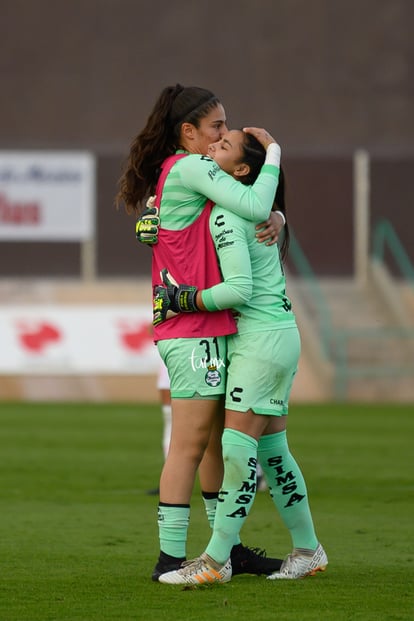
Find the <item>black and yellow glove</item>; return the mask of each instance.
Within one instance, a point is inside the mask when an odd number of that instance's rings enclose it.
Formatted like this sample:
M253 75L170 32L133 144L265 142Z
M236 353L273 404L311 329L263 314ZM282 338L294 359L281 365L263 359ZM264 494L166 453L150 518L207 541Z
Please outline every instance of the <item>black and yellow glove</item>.
M161 278L164 285L159 285L154 287L153 305L153 325L156 326L173 317L179 313L188 312L198 312L199 310L196 304L197 287L177 283L169 273L167 269L163 269L160 273Z
M171 305L170 309L175 312L195 312L199 311L196 302L197 287L183 284L178 284L173 277L169 274L168 269L164 268L160 273L161 278L167 290L169 300Z
M139 242L148 245L155 245L158 241L159 226L160 226L159 210L155 205L156 196L151 196L146 203L146 208L136 222L136 237Z
M167 288L161 285L154 287L153 304L153 326L155 327L167 320L177 316L178 313L171 310L171 304L169 299L168 292Z

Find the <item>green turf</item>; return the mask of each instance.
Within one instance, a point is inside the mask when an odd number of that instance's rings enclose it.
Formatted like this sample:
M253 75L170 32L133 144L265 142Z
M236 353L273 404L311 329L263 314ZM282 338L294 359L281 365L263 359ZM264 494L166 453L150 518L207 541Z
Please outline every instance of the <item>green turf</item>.
M0 621L99 621L116 620L193 621L216 620L345 621L414 620L413 471L414 406L295 405L291 408L289 428L290 445L305 474L317 531L331 561L326 572L313 578L291 582L275 582L252 576L237 576L228 584L190 590L150 582L150 576L158 551L156 516L157 499L144 493L157 485L161 461L161 413L157 406L58 404L4 404L0 404L1 449L0 454ZM245 544L263 547L271 554L283 556L290 551L290 541L266 492L260 492L241 535ZM193 499L188 551L190 558L201 552L210 534L197 488Z

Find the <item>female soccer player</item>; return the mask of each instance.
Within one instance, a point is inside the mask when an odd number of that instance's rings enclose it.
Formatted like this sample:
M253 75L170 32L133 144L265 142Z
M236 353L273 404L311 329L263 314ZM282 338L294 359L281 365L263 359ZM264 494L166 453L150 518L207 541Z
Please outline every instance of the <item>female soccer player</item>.
M132 143L126 169L121 178L118 199L133 211L151 195L156 194L161 216L161 227L157 244L153 249L153 286L161 284L159 272L167 260L178 279L183 274L204 289L220 282L221 278L215 251L208 228L208 221L213 202L219 202L229 209L236 209L256 223L269 218L278 181L280 148L265 130L253 129L267 150L266 163L252 187L244 187L223 171L207 155L208 144L218 140L227 129L223 106L212 92L201 88L177 86L163 89L144 128ZM172 427L169 451L161 475L158 519L160 540L160 554L152 579L157 580L160 574L180 566L185 559L191 495L197 469L203 456L203 469L200 478L207 514L212 525L223 472L221 445L226 368L226 336L237 331L231 312L225 310L181 316L169 324L154 327L154 337L170 375L172 404ZM280 560L266 558L263 553L246 548L236 540L231 553L235 573L270 573L280 566Z
M206 290L197 291L192 287L190 303L183 310L180 300L184 299L191 287L174 285L169 274L164 271L164 281L169 287L156 289L155 323L166 313L186 310L215 312L232 307L238 315L238 332L228 337L228 365L225 423L223 438L224 478L219 497L212 536L206 550L199 558L179 569L160 576L160 582L174 584L225 582L231 579L230 550L247 516L255 496L257 459L261 462L274 504L291 535L293 550L280 569L267 577L271 579L298 579L325 569L328 559L316 535L309 506L306 485L300 469L289 450L286 434L289 395L300 355L300 338L290 300L286 294L284 273L277 246L268 247L255 243L252 223L216 204L211 213L210 225L224 281ZM244 183L253 183L265 157L264 150L252 136L238 130L227 132L219 142L211 146L209 153L222 168ZM276 199L277 205L284 208L284 181L281 173Z

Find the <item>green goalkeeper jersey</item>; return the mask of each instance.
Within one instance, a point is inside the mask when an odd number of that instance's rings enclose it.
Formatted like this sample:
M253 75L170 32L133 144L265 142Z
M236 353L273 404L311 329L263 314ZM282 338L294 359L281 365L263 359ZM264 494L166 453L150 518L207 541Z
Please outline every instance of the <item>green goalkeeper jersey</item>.
M277 329L296 326L296 322L291 303L286 294L286 282L277 244L268 247L265 243L257 243L255 224L217 205L211 211L210 222L210 229L219 259L223 282L203 291L202 298L204 304L209 311L231 308L239 313L238 324L238 332L242 333Z
M265 163L253 186L244 186L227 174L210 158L203 155L189 154L174 164L166 179L162 192L160 216L162 228L173 230L181 230L194 222L206 205L206 198L230 210L235 211L251 221L262 222L268 219L276 190L279 176L279 168L271 163ZM183 150L176 153L184 153Z

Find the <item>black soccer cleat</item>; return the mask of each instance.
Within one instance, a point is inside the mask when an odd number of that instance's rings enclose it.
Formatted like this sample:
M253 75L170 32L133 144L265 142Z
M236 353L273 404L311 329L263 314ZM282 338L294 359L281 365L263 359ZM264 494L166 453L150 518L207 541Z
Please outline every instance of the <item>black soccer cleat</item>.
M283 561L282 559L270 558L266 556L266 551L262 549L243 546L241 543L232 547L231 553L232 575L244 574L269 575L276 571L279 571Z
M157 581L162 574L179 569L181 565L186 559L185 557L181 558L175 557L167 554L161 551L156 565L153 571L152 576L152 580Z

